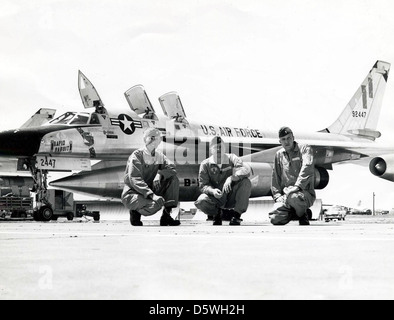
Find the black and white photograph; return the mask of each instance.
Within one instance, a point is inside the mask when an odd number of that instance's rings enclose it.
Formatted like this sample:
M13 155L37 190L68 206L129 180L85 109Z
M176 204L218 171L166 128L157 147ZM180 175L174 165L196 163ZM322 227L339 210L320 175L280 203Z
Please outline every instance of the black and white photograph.
M157 316L248 315L248 300L394 300L394 83L390 70L394 57L394 2L389 0L167 0L0 0L0 300L113 300L144 301L139 310L143 316Z

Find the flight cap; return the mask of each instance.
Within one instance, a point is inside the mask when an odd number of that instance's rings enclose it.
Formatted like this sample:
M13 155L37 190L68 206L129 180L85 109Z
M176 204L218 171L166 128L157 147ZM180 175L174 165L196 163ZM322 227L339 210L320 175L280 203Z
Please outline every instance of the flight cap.
M144 140L148 137L153 137L151 136L157 137L161 137L161 131L156 128L147 128L149 129L145 130L143 136Z
M283 137L291 133L292 134L293 134L292 130L288 127L284 126L285 127L281 127L279 130L279 138Z

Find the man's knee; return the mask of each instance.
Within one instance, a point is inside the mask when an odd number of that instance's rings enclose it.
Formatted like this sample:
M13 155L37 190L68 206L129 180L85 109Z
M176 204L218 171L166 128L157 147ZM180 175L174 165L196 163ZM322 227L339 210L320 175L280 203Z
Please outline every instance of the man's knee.
M163 206L159 204L151 199L145 199L142 195L129 193L122 196L121 200L123 204L126 208L130 210L134 210L138 212L142 215L145 216L149 216L154 214L159 211L162 207Z
M135 211L138 211L141 215L145 216L149 216L153 215L159 211L163 206L152 200L151 202L141 208L140 208Z
M305 200L304 194L301 192L297 192L299 193L295 193L290 196L287 201L290 206L294 209L297 216L299 217L303 216L308 208L307 202Z
M121 200L122 204L128 209L131 210L135 210L136 206L136 205L138 202L137 196L136 194L128 193L124 193L123 195L122 193Z
M206 214L211 215L216 215L218 212L218 208L216 204L211 200L209 196L205 194L201 194L195 202L194 205L195 203L196 208L200 210Z
M200 209L201 211L203 207L204 207L209 203L209 199L208 195L204 194L201 194L195 202L194 205L195 203L196 208Z

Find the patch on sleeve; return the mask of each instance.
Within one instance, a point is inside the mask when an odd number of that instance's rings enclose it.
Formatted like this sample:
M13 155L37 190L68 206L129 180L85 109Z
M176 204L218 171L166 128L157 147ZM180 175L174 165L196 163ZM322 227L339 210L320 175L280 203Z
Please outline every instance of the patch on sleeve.
M310 165L313 163L313 156L312 151L310 147L308 147L307 149L306 147L305 153L303 158L305 162L305 164Z

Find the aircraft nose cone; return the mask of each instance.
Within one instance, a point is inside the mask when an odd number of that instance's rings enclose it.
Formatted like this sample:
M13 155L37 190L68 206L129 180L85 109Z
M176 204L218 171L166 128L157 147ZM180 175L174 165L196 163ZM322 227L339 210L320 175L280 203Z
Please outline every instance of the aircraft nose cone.
M83 181L83 179L82 175L75 174L73 175L61 178L58 179L50 182L49 183L50 186L55 187L62 189L71 189L74 191L83 191L83 189L87 187L87 180Z
M41 132L32 130L9 130L7 131L0 132L0 156L32 156L38 152L41 140L43 135Z
M113 167L90 171L84 171L49 182L49 185L56 188L68 191L91 195L112 198L119 198L123 189L123 183L119 182L123 180L124 166L119 167Z

